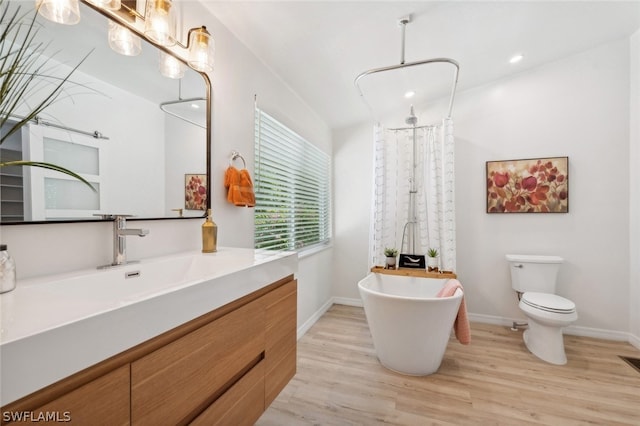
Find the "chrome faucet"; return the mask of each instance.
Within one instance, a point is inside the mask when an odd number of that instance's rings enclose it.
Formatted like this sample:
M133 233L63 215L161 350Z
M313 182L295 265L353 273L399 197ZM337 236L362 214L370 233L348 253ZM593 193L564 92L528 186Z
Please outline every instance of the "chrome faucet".
M134 229L126 228L126 218L132 215L102 215L103 218L108 219L113 219L114 222L113 227L113 261L111 264L98 267L98 270L129 263L135 263L138 261L126 261L126 236L130 236L130 235L143 237L150 233L148 229Z

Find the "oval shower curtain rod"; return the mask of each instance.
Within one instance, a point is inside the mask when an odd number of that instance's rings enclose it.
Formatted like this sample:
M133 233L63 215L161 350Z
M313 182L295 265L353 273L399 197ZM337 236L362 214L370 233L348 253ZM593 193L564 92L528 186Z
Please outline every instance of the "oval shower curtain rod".
M401 38L401 63L399 64L383 67L371 69L361 73L355 78L354 83L360 94L364 99L364 95L358 83L362 78L373 74L405 68L434 63L447 63L455 66L452 89L449 101L449 105L447 118L451 118L453 103L457 86L459 69L460 69L459 63L453 59L442 57L422 60L407 63L404 59L405 45L405 28L407 23L411 22L411 14L406 17L400 18L399 23L402 29Z

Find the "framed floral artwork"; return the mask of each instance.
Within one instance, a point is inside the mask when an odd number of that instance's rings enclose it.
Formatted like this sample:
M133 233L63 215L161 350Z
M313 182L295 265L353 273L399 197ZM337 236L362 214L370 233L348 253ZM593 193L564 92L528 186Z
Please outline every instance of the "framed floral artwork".
M490 161L486 162L487 213L567 213L569 208L568 175L568 157L551 157L530 159L498 161Z
M207 201L206 198L207 191L206 190L206 174L185 174L185 210L206 210Z

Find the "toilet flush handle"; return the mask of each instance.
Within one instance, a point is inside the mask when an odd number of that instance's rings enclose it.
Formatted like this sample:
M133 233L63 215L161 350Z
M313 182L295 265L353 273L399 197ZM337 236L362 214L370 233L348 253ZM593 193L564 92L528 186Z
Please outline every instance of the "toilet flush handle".
M523 265L521 264L517 264L519 265L513 265L513 267L518 268L523 268Z

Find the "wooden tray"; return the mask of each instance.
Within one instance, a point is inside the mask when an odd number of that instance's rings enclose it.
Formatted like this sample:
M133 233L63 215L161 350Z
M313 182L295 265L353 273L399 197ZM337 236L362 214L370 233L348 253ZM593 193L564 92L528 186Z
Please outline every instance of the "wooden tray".
M457 278L457 275L454 273L427 272L426 270L420 269L386 269L381 266L375 266L371 268L371 272L384 274L404 276L410 276L426 278Z

